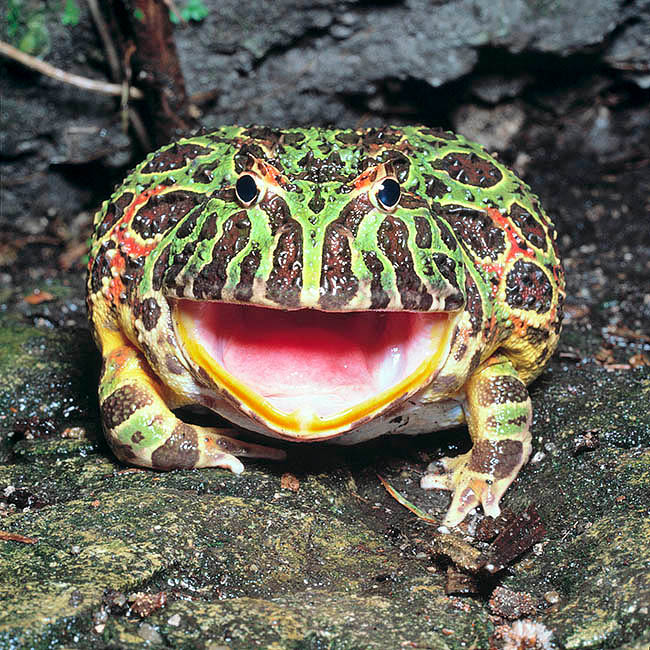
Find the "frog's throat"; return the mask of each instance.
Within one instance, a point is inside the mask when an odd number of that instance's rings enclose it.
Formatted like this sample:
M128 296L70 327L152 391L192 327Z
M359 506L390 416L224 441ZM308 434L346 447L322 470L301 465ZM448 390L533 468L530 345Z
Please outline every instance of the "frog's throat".
M174 299L172 309L176 332L189 359L207 374L216 387L236 400L241 411L279 436L293 440L315 440L333 437L377 416L429 384L444 364L449 353L456 315L443 312L353 312L337 313L306 309L287 311L244 305Z

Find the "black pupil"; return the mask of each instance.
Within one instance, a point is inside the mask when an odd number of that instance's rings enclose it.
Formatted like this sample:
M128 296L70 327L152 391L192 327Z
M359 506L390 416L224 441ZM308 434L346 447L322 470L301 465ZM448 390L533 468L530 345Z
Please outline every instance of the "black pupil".
M255 199L258 193L257 185L254 178L251 175L247 174L241 176L236 183L236 192L239 199L244 203L250 203Z
M396 205L400 196L400 186L398 182L392 179L385 179L381 188L377 193L377 197L381 204L386 207L392 207Z

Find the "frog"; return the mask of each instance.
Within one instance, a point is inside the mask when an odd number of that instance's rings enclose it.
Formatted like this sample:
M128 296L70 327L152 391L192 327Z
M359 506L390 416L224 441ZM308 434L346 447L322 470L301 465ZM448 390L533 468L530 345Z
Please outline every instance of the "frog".
M481 505L485 516L498 517L502 497L532 453L532 406L527 386L541 373L558 344L566 289L555 227L527 183L483 147L449 131L426 126L391 126L356 129L223 126L209 132L205 129L154 151L133 169L96 214L88 268L87 303L92 332L103 358L98 391L103 431L114 454L122 463L159 470L219 467L239 475L243 470L242 457L283 460L287 452L272 440L356 444L387 434L417 435L467 425L472 445L469 451L431 463L421 475L421 488L450 491L452 499L442 523L453 528ZM183 407L201 409L214 417L199 425L183 414Z

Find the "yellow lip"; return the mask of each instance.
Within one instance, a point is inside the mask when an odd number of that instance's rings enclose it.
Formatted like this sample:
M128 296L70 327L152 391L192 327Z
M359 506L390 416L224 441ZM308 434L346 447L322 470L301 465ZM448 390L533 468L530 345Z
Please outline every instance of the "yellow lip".
M315 440L331 438L351 429L356 424L373 418L390 405L412 394L429 383L444 361L449 351L453 319L447 313L447 318L433 322L431 331L432 349L416 370L400 382L368 399L331 417L321 417L305 409L288 413L278 410L270 402L223 368L206 350L198 340L192 319L175 305L173 312L176 330L190 359L207 373L217 386L235 398L248 414L282 437L293 440Z

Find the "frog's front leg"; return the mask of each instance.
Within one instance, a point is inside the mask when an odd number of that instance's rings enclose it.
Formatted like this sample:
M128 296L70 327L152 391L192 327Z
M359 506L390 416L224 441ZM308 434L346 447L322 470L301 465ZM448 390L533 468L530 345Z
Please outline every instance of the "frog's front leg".
M530 428L532 416L531 402L525 385L508 359L502 355L497 355L484 362L471 376L466 386L466 398L463 405L473 446L469 452L455 457L442 459L443 473L435 473L436 463L430 465L421 481L421 486L426 489L439 488L453 491L452 501L444 521L446 526L454 526L461 522L470 510L481 504L486 515L496 517L500 513L499 501L531 453L531 439Z
M283 451L241 441L228 436L230 429L202 427L183 422L172 413L169 406L176 407L169 393L154 377L143 354L123 338L120 343L104 351L103 366L99 389L99 398L103 424L107 439L116 456L125 463L162 470L181 469L204 467L222 467L241 474L243 466L236 456L260 457L280 460L286 456Z

